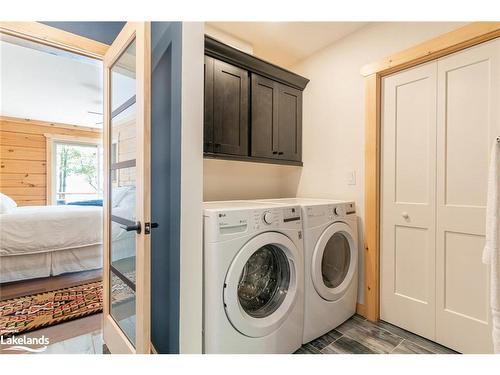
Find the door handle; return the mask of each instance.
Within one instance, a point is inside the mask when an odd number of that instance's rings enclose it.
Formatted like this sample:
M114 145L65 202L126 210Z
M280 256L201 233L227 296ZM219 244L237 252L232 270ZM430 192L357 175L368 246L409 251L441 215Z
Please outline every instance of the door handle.
M151 229L158 228L159 224L154 222L152 223L146 222L145 224L145 228L144 232L146 235L151 233Z
M120 225L121 228L128 232L131 231L136 231L138 235L139 234L141 233L141 226L140 222L136 222L135 224L129 225Z

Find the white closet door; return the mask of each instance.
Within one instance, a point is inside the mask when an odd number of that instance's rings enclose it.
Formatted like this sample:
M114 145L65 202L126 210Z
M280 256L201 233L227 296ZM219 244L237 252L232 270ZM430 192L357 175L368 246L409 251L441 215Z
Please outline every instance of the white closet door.
M482 264L481 258L485 237L485 210L487 187L487 176L490 148L499 131L500 42L495 40L438 60L438 129L437 152L437 220L436 245L436 341L463 353L487 353L492 351L489 300L489 282L488 267Z
M381 235L381 319L431 339L435 337L435 200L436 172L435 167L436 153L436 62L432 62L383 79L382 128L382 153L381 166L382 170Z

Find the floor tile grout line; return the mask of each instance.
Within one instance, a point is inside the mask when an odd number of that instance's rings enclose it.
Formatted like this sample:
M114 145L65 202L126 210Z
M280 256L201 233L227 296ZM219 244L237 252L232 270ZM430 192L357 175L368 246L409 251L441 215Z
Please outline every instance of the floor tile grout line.
M395 333L392 332L383 327L378 326L376 323L370 322L375 325L382 330L388 332L393 335L403 339L404 340L408 341L417 346L425 350L427 350L435 354L441 354L430 349L426 348L421 345L416 343L412 340L407 338L404 338ZM429 341L429 345L441 346L445 348L445 349L449 349L436 342L435 342L424 337L420 336L415 333L409 331L405 331L409 333L410 335L415 336L423 340ZM395 327L402 330L404 330L404 329L403 328L396 326ZM384 320L384 323L388 324L392 324L391 323L385 322Z
M391 351L389 354L393 354L396 349L406 340L403 338Z

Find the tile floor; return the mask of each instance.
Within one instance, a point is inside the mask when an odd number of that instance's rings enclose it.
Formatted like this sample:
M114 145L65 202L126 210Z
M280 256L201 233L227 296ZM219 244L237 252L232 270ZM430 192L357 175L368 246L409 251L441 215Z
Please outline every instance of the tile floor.
M340 326L324 335L302 346L295 354L457 354L457 352L385 322L381 321L376 323L370 322L357 314Z

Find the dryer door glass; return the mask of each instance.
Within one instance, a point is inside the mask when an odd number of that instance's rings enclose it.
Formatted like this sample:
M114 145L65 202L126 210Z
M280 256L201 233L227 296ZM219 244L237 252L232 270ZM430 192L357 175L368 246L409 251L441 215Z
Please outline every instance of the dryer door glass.
M263 318L272 314L281 305L287 294L290 283L290 268L288 258L279 247L272 245L265 245L253 253L245 264L240 277L238 285L238 295L239 303L246 313L255 318Z
M328 241L325 247L321 264L321 270L324 284L329 288L336 288L343 282L349 270L351 254L349 242L347 238L342 233L336 232Z

